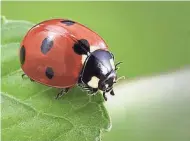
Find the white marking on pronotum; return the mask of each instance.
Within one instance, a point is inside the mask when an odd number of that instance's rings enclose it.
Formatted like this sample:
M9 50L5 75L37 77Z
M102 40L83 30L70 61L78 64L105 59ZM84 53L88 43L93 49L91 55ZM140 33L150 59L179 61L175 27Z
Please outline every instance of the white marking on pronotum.
M99 78L98 78L95 76L94 75L88 83L88 85L92 87L93 88L98 88Z
M90 52L94 52L96 50L100 49L100 47L96 46L90 46ZM87 57L87 55L82 55L82 63L83 65ZM90 53L86 53L89 55L90 55Z
M115 67L113 59L114 58L110 59L110 63L112 67L113 70L115 70Z
M82 63L83 65L87 57L87 55L82 55Z
M96 46L90 46L90 52L94 52L96 50L100 49L100 47Z

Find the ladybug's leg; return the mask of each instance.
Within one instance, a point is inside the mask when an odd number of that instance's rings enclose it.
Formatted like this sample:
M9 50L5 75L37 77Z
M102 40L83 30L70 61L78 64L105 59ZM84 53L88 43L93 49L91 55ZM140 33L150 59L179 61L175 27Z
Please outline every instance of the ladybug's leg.
M23 80L24 76L26 76L26 74L22 74L21 76ZM33 82L34 82L34 80L30 78L30 81Z
M97 92L99 90L96 88L86 87L82 87L84 90L88 92L88 94L93 94Z
M59 92L55 98L56 99L60 98L61 97L68 92L70 88L66 88L64 89L63 89Z
M113 97L115 94L113 90L112 89L110 93Z
M88 94L94 94L99 90L97 88L93 88L88 90Z
M34 82L34 80L30 78L30 81L33 82Z
M21 75L22 78L27 75L25 73Z
M107 96L106 98L105 92L103 92L103 96L105 100L106 102L107 100Z
M94 88L91 90L91 94L93 94L97 93L98 89L97 88Z

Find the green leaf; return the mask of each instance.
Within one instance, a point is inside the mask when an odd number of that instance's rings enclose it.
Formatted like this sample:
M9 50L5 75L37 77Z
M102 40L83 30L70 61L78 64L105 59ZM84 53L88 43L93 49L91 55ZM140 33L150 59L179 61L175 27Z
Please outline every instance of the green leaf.
M20 42L25 34L33 25L32 23L25 21L17 21L7 20L4 18L0 18L3 20L2 29L2 59L1 57L2 65L2 90L1 94L2 120L2 140L5 141L86 141L101 140L101 132L109 129L111 125L109 117L103 103L104 101L100 93L94 96L89 96L76 87L70 91L67 95L56 101L55 97L59 90L54 88L48 87L35 82L32 82L27 78L22 79L21 75L24 74L20 68L18 53Z
M1 43L3 44L7 44L11 42L20 42L22 38L23 38L26 33L26 31L34 25L34 24L27 21L17 20L7 20L3 15L1 18L2 23L1 28L1 36L2 34Z
M117 95L113 98L108 96L109 100L105 105L110 114L112 121L112 125L113 127L111 131L105 134L103 141L116 141L119 137L119 141L190 141L190 101L190 67L167 74L138 79L132 81L124 82L120 84L115 87L115 92Z

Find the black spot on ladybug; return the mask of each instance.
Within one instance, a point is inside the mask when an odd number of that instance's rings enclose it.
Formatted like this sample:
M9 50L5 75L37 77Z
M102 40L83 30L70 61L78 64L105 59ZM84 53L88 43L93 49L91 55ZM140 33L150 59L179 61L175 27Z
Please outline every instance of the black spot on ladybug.
M26 55L25 47L23 45L20 50L20 63L23 65L25 61L25 53Z
M49 51L50 51L50 50L53 46L53 40L49 37L46 38L42 41L41 50L42 53L45 54Z
M51 67L47 67L46 70L45 75L46 73L46 76L50 79L52 79L54 75L54 72L52 68Z
M90 46L89 42L85 39L81 39L79 40L78 41L78 42L74 44L73 49L75 52L76 53L80 55L84 54L88 54L86 53L90 52Z
M67 25L67 26L71 26L71 25L75 24L75 22L70 20L64 20L60 22Z

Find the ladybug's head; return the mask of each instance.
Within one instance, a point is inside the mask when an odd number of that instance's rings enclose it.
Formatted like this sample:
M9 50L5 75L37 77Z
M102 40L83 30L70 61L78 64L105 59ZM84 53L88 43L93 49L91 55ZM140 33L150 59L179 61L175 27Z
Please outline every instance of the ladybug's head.
M101 78L99 81L98 86L98 88L104 92L109 92L113 90L113 85L120 79L124 77L117 78L117 76L116 72L118 69L118 67L117 66L123 62L118 62L118 63L114 65L114 62L113 64L112 59L114 60L114 57L111 59L110 64L112 66L112 70L109 72L106 73L108 74L104 74L102 70L101 73L100 73L102 77ZM113 56L113 54L111 55Z
M113 84L116 83L117 75L116 76L116 72L117 71L113 70L107 74L102 78L104 79L100 79L99 83L98 84L98 88L103 91L106 92L108 92L113 89Z

